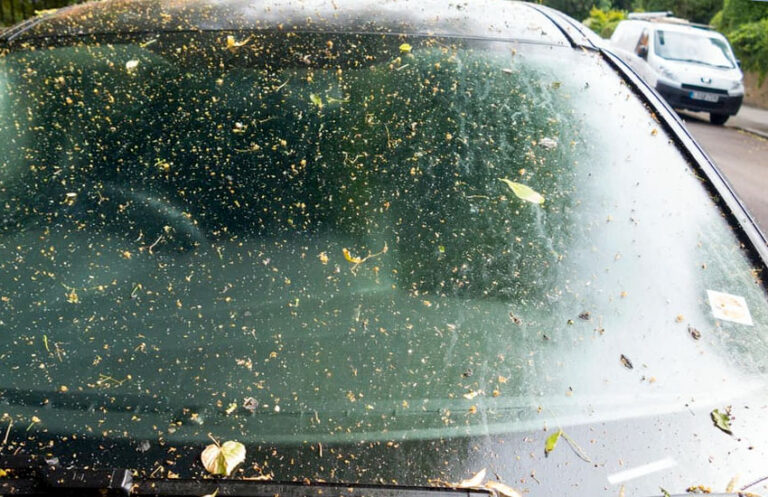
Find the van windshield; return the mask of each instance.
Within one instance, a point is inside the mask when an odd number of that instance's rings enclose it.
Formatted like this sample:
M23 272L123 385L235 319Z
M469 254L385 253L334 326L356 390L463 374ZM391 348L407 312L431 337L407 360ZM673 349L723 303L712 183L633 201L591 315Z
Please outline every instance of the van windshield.
M729 48L726 41L715 37L704 35L672 31L656 30L655 51L657 55L665 59L691 62L724 68L734 68L735 64Z

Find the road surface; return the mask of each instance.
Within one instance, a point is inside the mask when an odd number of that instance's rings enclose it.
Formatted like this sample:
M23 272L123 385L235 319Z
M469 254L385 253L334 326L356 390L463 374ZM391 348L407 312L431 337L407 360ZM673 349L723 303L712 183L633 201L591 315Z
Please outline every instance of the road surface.
M758 224L763 232L768 234L768 139L743 131L721 126L715 126L688 115L682 115L690 132L722 171Z

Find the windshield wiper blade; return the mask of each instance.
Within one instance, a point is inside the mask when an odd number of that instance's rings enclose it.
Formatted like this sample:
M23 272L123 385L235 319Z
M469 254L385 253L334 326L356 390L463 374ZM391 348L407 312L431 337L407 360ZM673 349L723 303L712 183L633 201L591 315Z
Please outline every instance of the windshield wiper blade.
M106 470L69 468L60 467L56 461L44 461L34 456L0 456L0 466L8 471L9 475L0 479L0 495L104 495L116 497L141 496L182 496L216 494L229 497L273 497L277 495L284 497L496 497L495 493L488 489L472 489L453 487L429 487L312 482L281 482L240 479L202 479L134 478L129 469L110 469Z
M80 495L92 493L97 493L101 495L124 496L130 495L133 484L132 472L126 469L113 469L107 470L64 468L58 465L53 461L43 461L34 456L18 455L0 457L0 466L11 475L0 480L0 495L36 495L53 494L60 495L68 493Z

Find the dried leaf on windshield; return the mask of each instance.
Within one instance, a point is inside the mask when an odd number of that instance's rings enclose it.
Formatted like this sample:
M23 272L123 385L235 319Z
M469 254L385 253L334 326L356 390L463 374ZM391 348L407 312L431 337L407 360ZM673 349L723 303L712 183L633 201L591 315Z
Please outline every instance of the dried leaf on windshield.
M251 36L247 37L244 41L236 41L233 35L229 35L226 39L226 48L230 50L234 50L235 49L243 46L247 44L251 40Z
M629 358L623 354L621 354L620 357L620 361L625 368L629 369L633 369L633 365Z
M364 259L359 257L352 256L350 252L347 248L342 248L342 252L346 260L351 263L356 264L360 264L364 262Z
M216 475L222 475L226 476L230 475L234 468L245 460L246 451L245 446L241 443L233 441L227 441L220 445L216 443L208 445L201 454L201 460L206 470L210 473Z
M503 483L491 480L485 483L485 487L504 497L521 497L521 494L511 487Z
M470 478L460 481L456 486L460 488L473 488L482 486L483 481L486 476L486 469L484 468Z
M342 252L346 260L351 263L355 265L354 268L372 258L378 257L388 252L388 246L386 241L382 250L376 253L370 253L364 257L357 257L352 255L350 251L346 248L342 248Z
M701 332L692 326L688 325L688 331L691 336L694 340L699 340L701 337Z
M528 186L521 183L514 182L504 178L499 178L499 180L505 183L512 191L516 196L522 200L538 204L542 204L545 200L543 196Z

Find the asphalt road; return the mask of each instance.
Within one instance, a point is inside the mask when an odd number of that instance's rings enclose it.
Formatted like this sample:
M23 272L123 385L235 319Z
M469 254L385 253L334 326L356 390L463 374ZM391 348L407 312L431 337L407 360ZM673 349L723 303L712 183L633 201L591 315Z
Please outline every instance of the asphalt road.
M721 126L716 126L687 115L683 115L686 124L692 134L724 174L763 232L768 234L768 139L744 131Z

